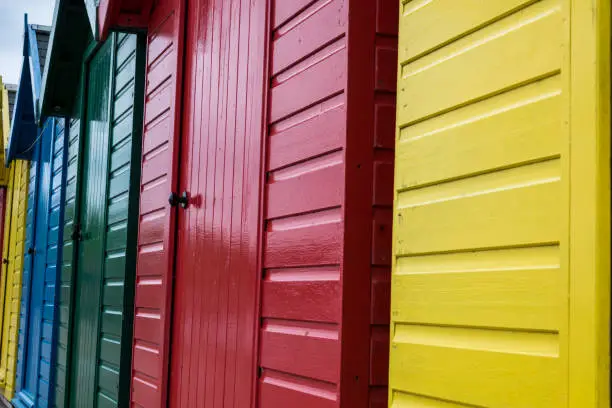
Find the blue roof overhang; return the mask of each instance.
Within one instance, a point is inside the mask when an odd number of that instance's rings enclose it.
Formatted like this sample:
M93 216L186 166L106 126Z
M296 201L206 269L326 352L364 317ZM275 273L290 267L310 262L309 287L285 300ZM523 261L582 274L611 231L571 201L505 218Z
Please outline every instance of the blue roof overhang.
M28 148L36 141L38 127L36 123L33 96L31 90L32 86L31 84L29 64L23 64L21 72L21 80L18 86L10 133L5 160L5 164L7 167L12 160L17 159L30 159L32 148Z
M37 106L40 93L41 83L40 61L35 33L31 26L28 26L27 13L24 17L24 30L23 57L20 78L17 90L8 144L6 148L5 163L7 167L13 159L31 159L32 146L36 141L40 116Z

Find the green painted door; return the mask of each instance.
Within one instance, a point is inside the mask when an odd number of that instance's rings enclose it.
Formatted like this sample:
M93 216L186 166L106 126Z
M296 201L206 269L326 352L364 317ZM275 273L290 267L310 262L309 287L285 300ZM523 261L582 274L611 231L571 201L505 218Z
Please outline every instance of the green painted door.
M81 151L80 188L76 195L78 204L76 244L73 280L70 285L73 289L73 317L69 364L69 407L128 407L132 332L136 242L137 233L143 91L144 45L136 35L113 34L98 50L87 64Z
M75 226L78 222L76 215L78 206L77 195L80 144L82 139L81 120L83 93L82 78L76 96L75 108L67 124L64 141L67 145L66 172L66 186L64 208L64 226L62 250L62 266L60 278L58 318L59 323L56 347L55 382L54 407L61 408L67 407L70 372L67 368L69 363L71 337L71 326L73 314L73 290L75 258L75 246L72 236Z
M97 361L98 331L99 325L104 236L103 226L105 222L104 198L107 190L106 169L108 160L110 88L110 74L112 58L112 43L107 41L92 59L87 76L88 91L85 118L85 135L83 157L80 226L83 232L78 247L74 325L71 406L76 407L86 407L91 406L89 402L94 394Z

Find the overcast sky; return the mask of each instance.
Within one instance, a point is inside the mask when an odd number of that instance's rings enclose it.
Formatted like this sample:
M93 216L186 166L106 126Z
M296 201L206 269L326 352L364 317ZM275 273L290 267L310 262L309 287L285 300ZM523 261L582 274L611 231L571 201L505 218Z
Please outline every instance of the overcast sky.
M28 19L30 24L51 25L55 0L0 0L0 74L3 78L3 82L8 83L17 83L21 66L22 60L23 28L23 17L24 13L28 13Z

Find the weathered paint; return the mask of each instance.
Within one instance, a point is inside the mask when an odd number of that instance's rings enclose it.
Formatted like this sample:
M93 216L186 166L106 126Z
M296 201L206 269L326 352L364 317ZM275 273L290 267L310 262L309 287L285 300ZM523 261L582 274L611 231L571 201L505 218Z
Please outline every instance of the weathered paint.
M608 1L565 0L476 2L450 1L402 2L400 27L392 291L392 333L389 401L393 407L426 406L609 407L610 287L610 6Z
M138 75L144 63L143 43L134 34L113 34L93 55L86 65L84 112L81 165L77 171L80 185L76 195L79 206L76 218L70 217L77 241L68 265L63 266L70 272L61 285L68 291L73 290L71 302L61 302L74 315L67 331L72 332L71 339L60 345L61 350L70 349L67 367L69 377L63 376L58 394L63 406L125 406L129 398L133 301L137 222L138 184L140 177L141 115L142 75ZM70 245L64 249L73 250Z
M3 264L2 283L0 289L0 300L3 304L2 325L2 334L0 354L0 387L4 388L4 394L7 399L12 399L15 389L15 375L17 355L19 310L20 306L21 288L25 234L25 225L29 172L29 163L23 160L15 160L10 164L14 179L9 181L9 187L12 191L12 199L10 217L8 212L6 218L10 220L10 230L8 238L5 242L5 258L7 263Z

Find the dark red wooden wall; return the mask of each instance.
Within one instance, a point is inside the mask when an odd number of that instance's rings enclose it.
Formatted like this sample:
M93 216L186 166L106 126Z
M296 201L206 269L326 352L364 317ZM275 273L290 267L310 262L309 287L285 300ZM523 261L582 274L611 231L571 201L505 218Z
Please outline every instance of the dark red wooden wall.
M258 402L260 407L384 407L387 403L386 387L387 383L393 170L398 7L395 0L362 1L338 0L273 0L270 26L269 109L266 143L264 234L260 339L260 371Z

